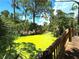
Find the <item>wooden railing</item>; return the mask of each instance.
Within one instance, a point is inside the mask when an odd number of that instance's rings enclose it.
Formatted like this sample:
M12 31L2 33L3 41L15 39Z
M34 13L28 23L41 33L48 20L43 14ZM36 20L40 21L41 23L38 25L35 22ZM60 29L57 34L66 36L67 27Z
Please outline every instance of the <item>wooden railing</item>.
M73 29L71 28L67 29L66 29L64 33L60 36L62 37L60 37L50 46L40 55L38 55L38 59L62 59L60 58L64 55L65 49L65 44L68 39L70 40L68 41L72 41L72 37Z

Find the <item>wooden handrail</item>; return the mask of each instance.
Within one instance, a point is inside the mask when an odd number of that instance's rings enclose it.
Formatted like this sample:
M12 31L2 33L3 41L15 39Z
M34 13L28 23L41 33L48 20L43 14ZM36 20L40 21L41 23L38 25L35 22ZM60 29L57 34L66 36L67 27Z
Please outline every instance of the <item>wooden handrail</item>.
M68 38L69 38L69 41L72 41L72 37L73 29L71 28L67 29L66 29L62 35L53 43L52 44L52 45L47 48L40 57L38 54L38 59L61 59L61 55L62 57L65 51L65 44Z

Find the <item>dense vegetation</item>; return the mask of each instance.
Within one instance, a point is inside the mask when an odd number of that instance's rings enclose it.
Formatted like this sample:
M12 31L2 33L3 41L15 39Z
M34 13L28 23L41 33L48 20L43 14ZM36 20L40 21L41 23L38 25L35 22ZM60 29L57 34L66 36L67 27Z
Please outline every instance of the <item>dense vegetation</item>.
M30 59L34 59L38 58L34 55L39 55L36 53L41 53L41 49L39 49L37 50L35 46L32 42L30 43L25 43L27 42L21 43L20 42L18 43L13 42L16 41L16 38L19 37L23 36L28 37L30 35L38 35L39 38L39 35L37 34L44 34L42 33L52 32L52 37L53 35L57 37L61 35L66 28L72 27L78 30L79 30L79 25L77 25L77 22L75 17L74 19L72 15L71 17L71 13L67 14L69 13L64 13L63 11L59 10L57 11L57 15L54 15L54 9L51 8L51 1L47 0L36 0L38 1L32 0L12 0L12 7L14 11L15 12L11 13L7 10L5 10L1 11L0 20L0 59L15 59L20 58L24 57L22 58L27 58L24 54L23 56L23 52L25 55L27 50L28 53L30 53L30 57L27 57ZM35 23L35 20L36 22L35 17L40 17L41 13L43 13L44 11L45 15L41 17L45 17L43 18L47 19L46 14L47 12L50 16L49 20L50 22L48 25L45 21L44 25L37 25L39 24ZM28 15L32 15L29 17L32 17L33 21L34 22L29 22L29 18L27 21L27 17ZM20 10L21 12L22 13L17 13L16 10ZM21 16L24 16L25 18L25 20L22 20ZM23 48L19 50L18 47L18 46L23 47ZM49 37L49 35L45 35L48 37ZM38 39L38 40L39 41L41 38ZM36 37L35 41L37 39ZM24 40L23 38L22 40ZM20 53L21 51L22 53ZM33 40L34 42L34 39Z
M42 51L45 51L47 47L49 47L56 40L56 37L54 37L51 32L45 33L44 34L39 34L40 35L22 36L17 38L17 39L14 41L15 43L19 43L19 45L17 47L14 48L17 50L17 52L19 52L19 53L24 59L27 59L28 58L28 59L34 58L34 59L39 56L37 56L38 55L38 53L42 53ZM31 55L32 53L33 55ZM49 40L50 39L50 40ZM23 50L22 49L23 49ZM19 51L20 51L20 52Z

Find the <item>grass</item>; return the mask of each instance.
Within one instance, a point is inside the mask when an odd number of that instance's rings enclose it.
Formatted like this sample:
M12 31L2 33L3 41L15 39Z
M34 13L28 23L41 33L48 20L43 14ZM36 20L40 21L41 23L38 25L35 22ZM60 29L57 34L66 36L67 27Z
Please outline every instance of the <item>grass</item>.
M44 34L40 34L40 35L22 36L17 38L16 40L14 41L15 43L20 43L21 45L19 47L16 47L16 49L17 51L20 51L20 49L24 47L24 45L22 44L21 43L33 43L35 45L36 50L38 50L41 49L41 51L43 51L46 50L46 48L48 48L57 38L52 35L51 32L45 33ZM23 59L29 59L30 54L24 51L21 52L21 54ZM24 57L24 56L26 56ZM37 52L36 52L37 53ZM26 58L25 58L26 57Z
M28 43L29 42L35 44L36 48L37 49L41 48L42 52L43 51L53 43L56 39L56 37L55 37L50 33L52 32L47 32L49 33L46 33L38 35L25 36L18 37L15 41L17 43L22 43L23 42Z

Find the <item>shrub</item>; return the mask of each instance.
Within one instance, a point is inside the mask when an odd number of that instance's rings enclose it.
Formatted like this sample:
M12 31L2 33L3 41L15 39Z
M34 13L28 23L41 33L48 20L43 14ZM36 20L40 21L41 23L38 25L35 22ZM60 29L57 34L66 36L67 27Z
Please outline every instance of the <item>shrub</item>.
M29 27L29 31L30 31L34 32L31 34L39 34L43 33L43 28L42 30L43 26L39 25L38 25L35 23L31 23Z

